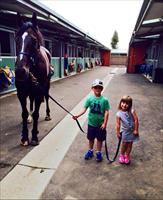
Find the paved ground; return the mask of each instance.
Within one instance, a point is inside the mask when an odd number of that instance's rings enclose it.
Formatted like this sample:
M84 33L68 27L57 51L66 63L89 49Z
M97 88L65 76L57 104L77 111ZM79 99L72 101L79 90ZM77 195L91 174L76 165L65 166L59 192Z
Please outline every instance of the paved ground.
M163 135L163 85L150 83L147 79L140 75L136 74L126 74L124 68L119 68L116 72L114 68L101 67L94 70L56 82L53 84L50 91L51 95L69 110L72 110L74 106L89 93L91 81L97 77L103 79L107 76L111 76L111 79L104 92L104 95L109 98L111 105L110 119L107 127L108 133L107 137L109 150L112 156L115 149L117 140L115 134L115 114L117 110L117 105L121 96L125 94L131 95L134 100L134 107L137 111L140 122L140 141L134 145L132 155L132 162L130 166L123 166L116 162L109 165L105 157L103 163L98 163L93 159L87 162L82 158L87 148L87 141L85 135L79 131L61 163L54 173L48 185L42 195L41 199L131 199L163 199L163 167L162 149ZM20 108L16 96L11 96L0 99L1 115L0 114L1 130L1 178L3 183L4 178L10 171L26 154L32 150L32 147L22 148L19 144L20 137L19 137L21 125ZM67 113L51 102L51 107L52 119L49 123L44 121L45 105L42 105L39 122L40 134L39 136L40 140L44 138L52 128L57 126ZM83 127L86 129L86 122ZM51 152L55 151L51 148Z

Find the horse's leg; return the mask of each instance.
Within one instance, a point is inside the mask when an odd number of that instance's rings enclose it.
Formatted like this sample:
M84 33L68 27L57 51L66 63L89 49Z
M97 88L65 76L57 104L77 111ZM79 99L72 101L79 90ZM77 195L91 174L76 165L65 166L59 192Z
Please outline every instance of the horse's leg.
M30 108L29 115L27 121L28 123L32 123L32 118L33 108L34 98L31 94L29 97L30 104Z
M21 144L24 146L28 146L29 145L28 130L27 121L28 115L28 111L26 105L27 107L27 104L26 97L22 97L22 95L17 97L19 98L19 100L21 104L22 110L22 120L23 118L22 125L22 133L21 137L22 136L21 140Z
M38 128L38 124L39 112L40 106L42 101L38 98L35 98L35 109L32 115L33 117L33 123L32 136L31 145L35 146L39 144L37 134L39 133Z
M49 96L47 95L45 95L46 103L46 115L45 120L47 121L51 120L50 114L49 101Z
M46 121L50 121L51 119L50 114L49 101L49 96L50 82L50 78L49 80L47 88L47 91L45 95L46 105L46 115L45 119Z

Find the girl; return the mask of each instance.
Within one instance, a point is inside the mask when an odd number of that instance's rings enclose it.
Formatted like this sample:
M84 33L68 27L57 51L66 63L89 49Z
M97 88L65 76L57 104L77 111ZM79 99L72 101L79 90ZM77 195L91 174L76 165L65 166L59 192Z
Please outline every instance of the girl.
M121 153L119 159L119 163L124 164L130 164L130 155L132 148L132 144L139 139L139 134L138 130L139 126L138 118L136 113L135 110L132 109L132 98L129 96L123 96L119 103L118 110L119 110L116 115L116 132L118 137L123 137L122 138L122 140ZM120 131L122 134L122 136L121 136Z

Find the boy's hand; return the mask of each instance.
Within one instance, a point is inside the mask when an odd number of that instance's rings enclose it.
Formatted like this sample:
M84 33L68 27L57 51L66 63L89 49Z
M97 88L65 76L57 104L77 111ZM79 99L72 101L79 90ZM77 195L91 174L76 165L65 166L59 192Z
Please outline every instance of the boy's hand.
M79 116L72 116L72 117L75 121L78 117Z
M71 117L75 120L77 120L77 118L78 118L84 114L87 110L87 108L84 108L81 110L82 111L77 114L79 115L74 115Z
M121 136L121 134L119 133L117 133L117 137L120 138Z
M134 135L139 136L139 134L137 130L134 130L133 133Z
M106 125L103 123L100 128L102 129L106 129Z

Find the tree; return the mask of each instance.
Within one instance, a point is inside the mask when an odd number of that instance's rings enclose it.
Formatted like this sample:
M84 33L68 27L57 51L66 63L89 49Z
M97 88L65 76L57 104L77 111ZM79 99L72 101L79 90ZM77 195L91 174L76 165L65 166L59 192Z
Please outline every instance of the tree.
M111 45L112 49L116 49L117 47L117 45L119 41L118 34L116 30L115 30L111 41Z

